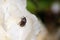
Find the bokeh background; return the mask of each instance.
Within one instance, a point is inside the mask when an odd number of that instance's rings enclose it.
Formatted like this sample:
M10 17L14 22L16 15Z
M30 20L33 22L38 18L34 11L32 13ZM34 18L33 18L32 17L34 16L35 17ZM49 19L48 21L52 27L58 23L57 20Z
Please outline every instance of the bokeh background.
M26 7L28 11L29 11L37 16L37 18L41 20L44 25L45 23L46 29L47 27L48 32L52 34L53 32L53 34L58 31L58 30L60 27L60 0L27 0L27 7ZM60 39L59 38L59 40L60 40Z

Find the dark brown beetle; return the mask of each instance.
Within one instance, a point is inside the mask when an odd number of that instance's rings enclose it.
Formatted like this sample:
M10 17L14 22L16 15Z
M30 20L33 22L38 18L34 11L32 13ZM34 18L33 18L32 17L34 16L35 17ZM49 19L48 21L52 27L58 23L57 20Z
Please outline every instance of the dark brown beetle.
M27 21L25 17L23 17L20 22L21 23L19 23L21 27L24 27L26 25L26 21Z

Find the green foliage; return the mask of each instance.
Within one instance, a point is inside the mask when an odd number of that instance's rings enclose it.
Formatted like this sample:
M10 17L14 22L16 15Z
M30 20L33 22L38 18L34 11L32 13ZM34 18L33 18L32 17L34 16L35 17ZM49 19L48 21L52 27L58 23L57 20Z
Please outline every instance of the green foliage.
M27 8L30 12L34 13L36 10L36 6L32 3L34 2L28 1L27 4Z
M27 0L27 8L30 12L35 13L38 11L44 10L48 8L49 8L49 7L53 1L51 0L41 0L43 1L39 0Z

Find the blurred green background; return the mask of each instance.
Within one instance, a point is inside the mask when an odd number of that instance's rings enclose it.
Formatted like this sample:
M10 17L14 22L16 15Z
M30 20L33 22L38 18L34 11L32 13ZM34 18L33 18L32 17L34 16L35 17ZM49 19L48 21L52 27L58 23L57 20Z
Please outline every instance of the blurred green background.
M38 11L45 10L49 9L50 5L56 0L27 0L27 8L30 12L35 13Z

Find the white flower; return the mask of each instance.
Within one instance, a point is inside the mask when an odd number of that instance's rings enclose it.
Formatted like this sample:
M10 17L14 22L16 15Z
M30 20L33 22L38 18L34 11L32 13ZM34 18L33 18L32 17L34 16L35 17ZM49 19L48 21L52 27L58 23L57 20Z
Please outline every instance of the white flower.
M26 10L26 0L5 0L5 1L4 0L0 0L1 1L1 5L0 6L1 9L0 10L2 11L0 13L4 17L2 17L3 22L2 23L0 21L1 24L0 27L2 28L0 29L0 40L38 40L36 38L40 31L41 39L43 39L46 34L46 29L44 28L44 25L41 23L42 22L37 19L37 17ZM4 26L1 26L3 24ZM2 34L1 34L2 31ZM22 21L22 20L24 20ZM4 2L3 1L4 1ZM3 15L2 14L3 14ZM0 19L1 19L1 18Z

